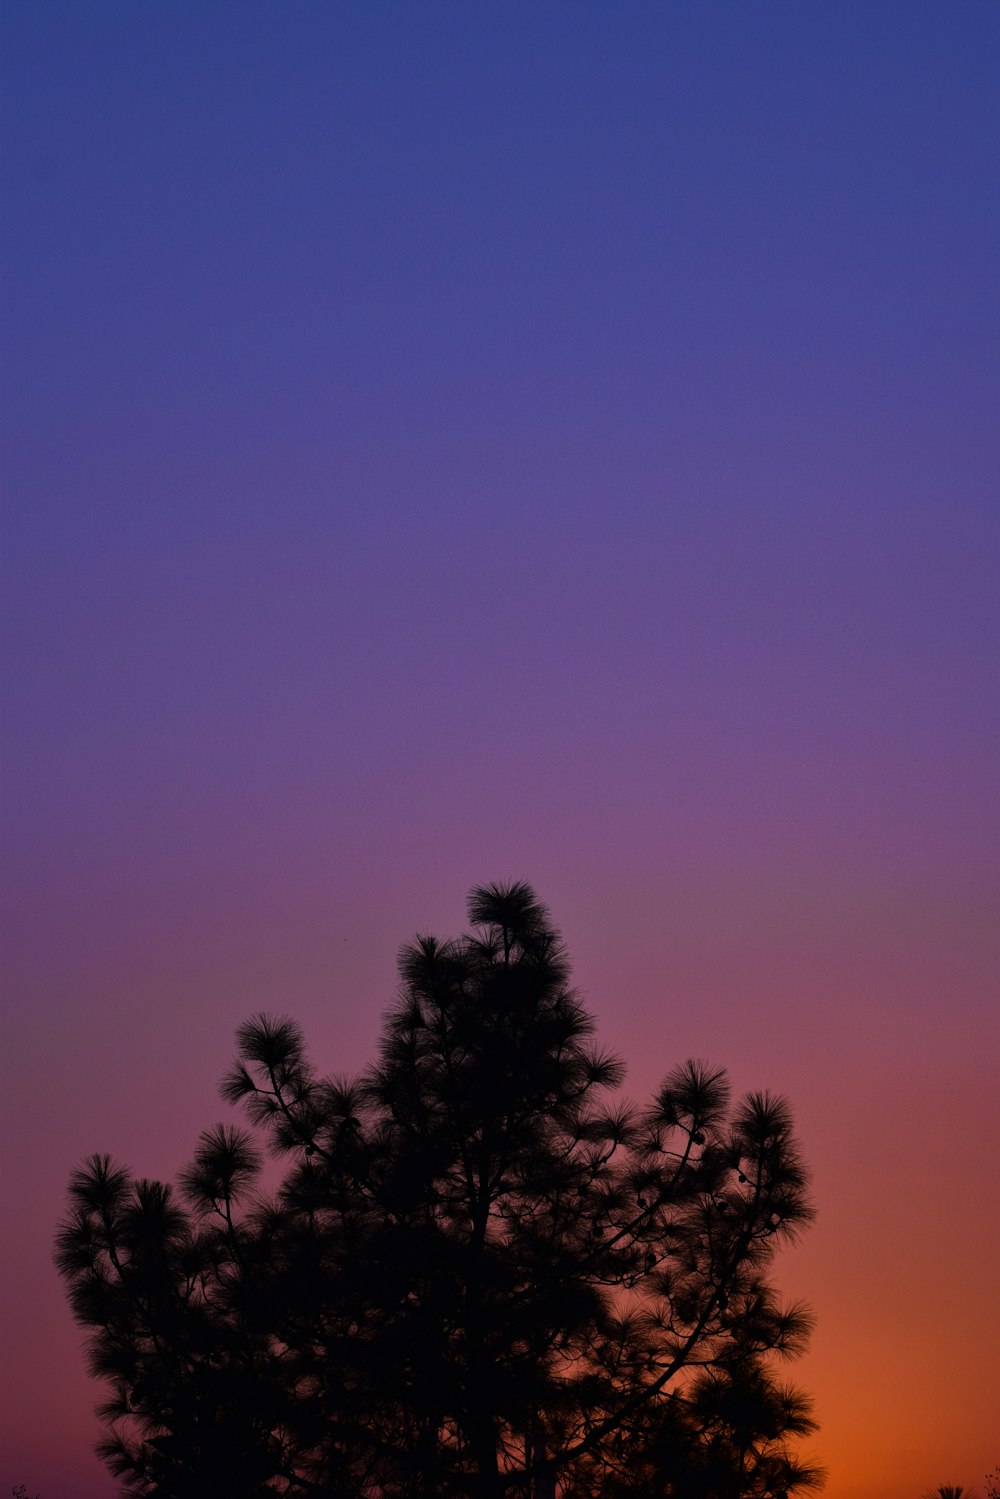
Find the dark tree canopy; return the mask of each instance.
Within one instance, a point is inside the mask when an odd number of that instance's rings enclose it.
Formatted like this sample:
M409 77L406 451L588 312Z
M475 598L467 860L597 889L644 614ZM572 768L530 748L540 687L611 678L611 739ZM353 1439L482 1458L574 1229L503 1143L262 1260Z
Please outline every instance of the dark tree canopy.
M776 1248L810 1220L804 1173L786 1104L764 1093L731 1104L725 1074L692 1061L674 1069L644 1108L621 1102L622 1063L592 1043L593 1022L572 992L565 953L547 912L526 884L476 888L469 899L470 934L453 942L421 937L400 953L400 994L386 1016L379 1056L365 1075L350 1082L316 1074L295 1021L260 1014L238 1029L238 1057L221 1090L248 1115L251 1131L220 1125L204 1133L178 1188L135 1177L95 1155L71 1179L72 1211L58 1232L57 1259L76 1317L89 1331L90 1370L108 1385L101 1453L128 1493L175 1499L253 1499L278 1493L395 1499L435 1495L583 1499L667 1496L686 1499L773 1499L819 1485L820 1471L795 1456L795 1440L815 1429L804 1396L779 1381L775 1362L801 1352L810 1322L802 1306L782 1306L766 1277ZM260 1186L262 1146L287 1163L279 1189L268 1196Z

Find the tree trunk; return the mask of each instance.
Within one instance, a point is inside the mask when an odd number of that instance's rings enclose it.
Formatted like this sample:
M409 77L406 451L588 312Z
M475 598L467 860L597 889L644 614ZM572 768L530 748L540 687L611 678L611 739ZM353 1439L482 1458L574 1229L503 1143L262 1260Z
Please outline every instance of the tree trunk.
M470 1446L472 1450L474 1466L471 1488L475 1499L501 1499L502 1491L497 1456L495 1431L492 1417L486 1410L478 1409L470 1412Z
M532 1485L532 1499L556 1499L556 1485L554 1468L546 1459L547 1454L545 1439L540 1424L535 1420L532 1444L531 1461L534 1474Z

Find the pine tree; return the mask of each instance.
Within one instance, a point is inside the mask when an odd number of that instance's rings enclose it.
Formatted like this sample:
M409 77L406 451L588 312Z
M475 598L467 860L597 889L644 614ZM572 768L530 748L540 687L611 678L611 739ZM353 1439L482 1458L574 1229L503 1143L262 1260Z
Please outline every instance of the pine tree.
M781 1308L765 1274L776 1248L810 1220L804 1173L785 1104L754 1094L731 1109L725 1075L695 1062L676 1068L644 1109L621 1103L622 1063L593 1044L593 1022L570 989L567 959L547 913L526 885L480 887L469 899L470 934L451 943L420 937L400 954L400 996L386 1017L379 1057L364 1077L346 1082L316 1075L295 1022L259 1015L239 1029L237 1059L222 1094L245 1109L255 1134L221 1126L204 1134L176 1193L94 1157L72 1180L73 1213L61 1229L57 1257L78 1319L91 1330L91 1370L111 1385L104 1455L131 1493L190 1499L288 1492L349 1496L502 1495L695 1494L765 1499L815 1484L818 1471L796 1463L789 1442L812 1429L804 1399L776 1383L771 1360L799 1352L808 1323L801 1308ZM288 1164L276 1196L260 1193L258 1138Z

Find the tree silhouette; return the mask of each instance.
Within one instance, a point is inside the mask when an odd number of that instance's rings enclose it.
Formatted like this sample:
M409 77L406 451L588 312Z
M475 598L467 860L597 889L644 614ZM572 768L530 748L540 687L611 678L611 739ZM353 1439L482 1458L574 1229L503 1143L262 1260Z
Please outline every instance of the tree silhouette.
M271 1493L498 1498L629 1494L768 1499L818 1485L820 1471L796 1460L790 1443L814 1428L803 1396L777 1382L773 1361L799 1353L809 1326L802 1307L782 1308L765 1275L776 1248L810 1220L804 1172L783 1101L755 1093L731 1108L725 1074L693 1061L676 1068L644 1109L620 1102L621 1062L592 1045L593 1023L570 989L567 958L547 913L526 884L479 887L469 897L470 934L453 942L421 937L400 953L401 995L386 1017L378 1059L353 1082L316 1075L295 1022L260 1014L238 1029L238 1058L221 1091L244 1109L257 1135L222 1125L203 1134L176 1192L93 1156L71 1179L72 1212L59 1231L57 1258L77 1319L90 1330L89 1367L110 1386L102 1454L129 1494L181 1499L249 1499ZM261 1192L258 1138L288 1165L276 1195Z

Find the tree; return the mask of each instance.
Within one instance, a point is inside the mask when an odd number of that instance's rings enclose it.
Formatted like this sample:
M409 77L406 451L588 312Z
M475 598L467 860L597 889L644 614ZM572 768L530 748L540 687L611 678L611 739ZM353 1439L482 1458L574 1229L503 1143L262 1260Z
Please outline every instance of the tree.
M682 1393L675 1393L669 1402L647 1408L621 1448L625 1460L606 1459L601 1499L624 1499L630 1495L668 1494L678 1499L737 1499L788 1494L821 1486L824 1470L798 1457L793 1442L817 1430L806 1398L791 1386L777 1383L758 1355L737 1352L717 1368L697 1374Z
M767 1499L818 1485L819 1470L795 1460L790 1442L813 1429L804 1397L777 1382L773 1361L799 1353L810 1321L801 1306L782 1307L766 1276L776 1248L810 1221L806 1181L786 1104L762 1093L731 1106L725 1074L694 1061L676 1068L644 1109L620 1102L621 1062L592 1044L593 1023L569 987L568 963L556 930L527 885L479 887L469 897L470 934L453 942L421 937L401 951L399 999L387 1014L377 1062L356 1081L317 1076L294 1021L260 1015L244 1024L222 1096L245 1109L254 1133L221 1125L203 1134L179 1189L133 1177L98 1155L71 1179L72 1212L60 1228L56 1254L77 1319L90 1330L90 1369L110 1386L103 1455L130 1495L248 1499L272 1493L542 1499L560 1489L566 1499L618 1494ZM261 1139L288 1167L276 1195L260 1191Z

